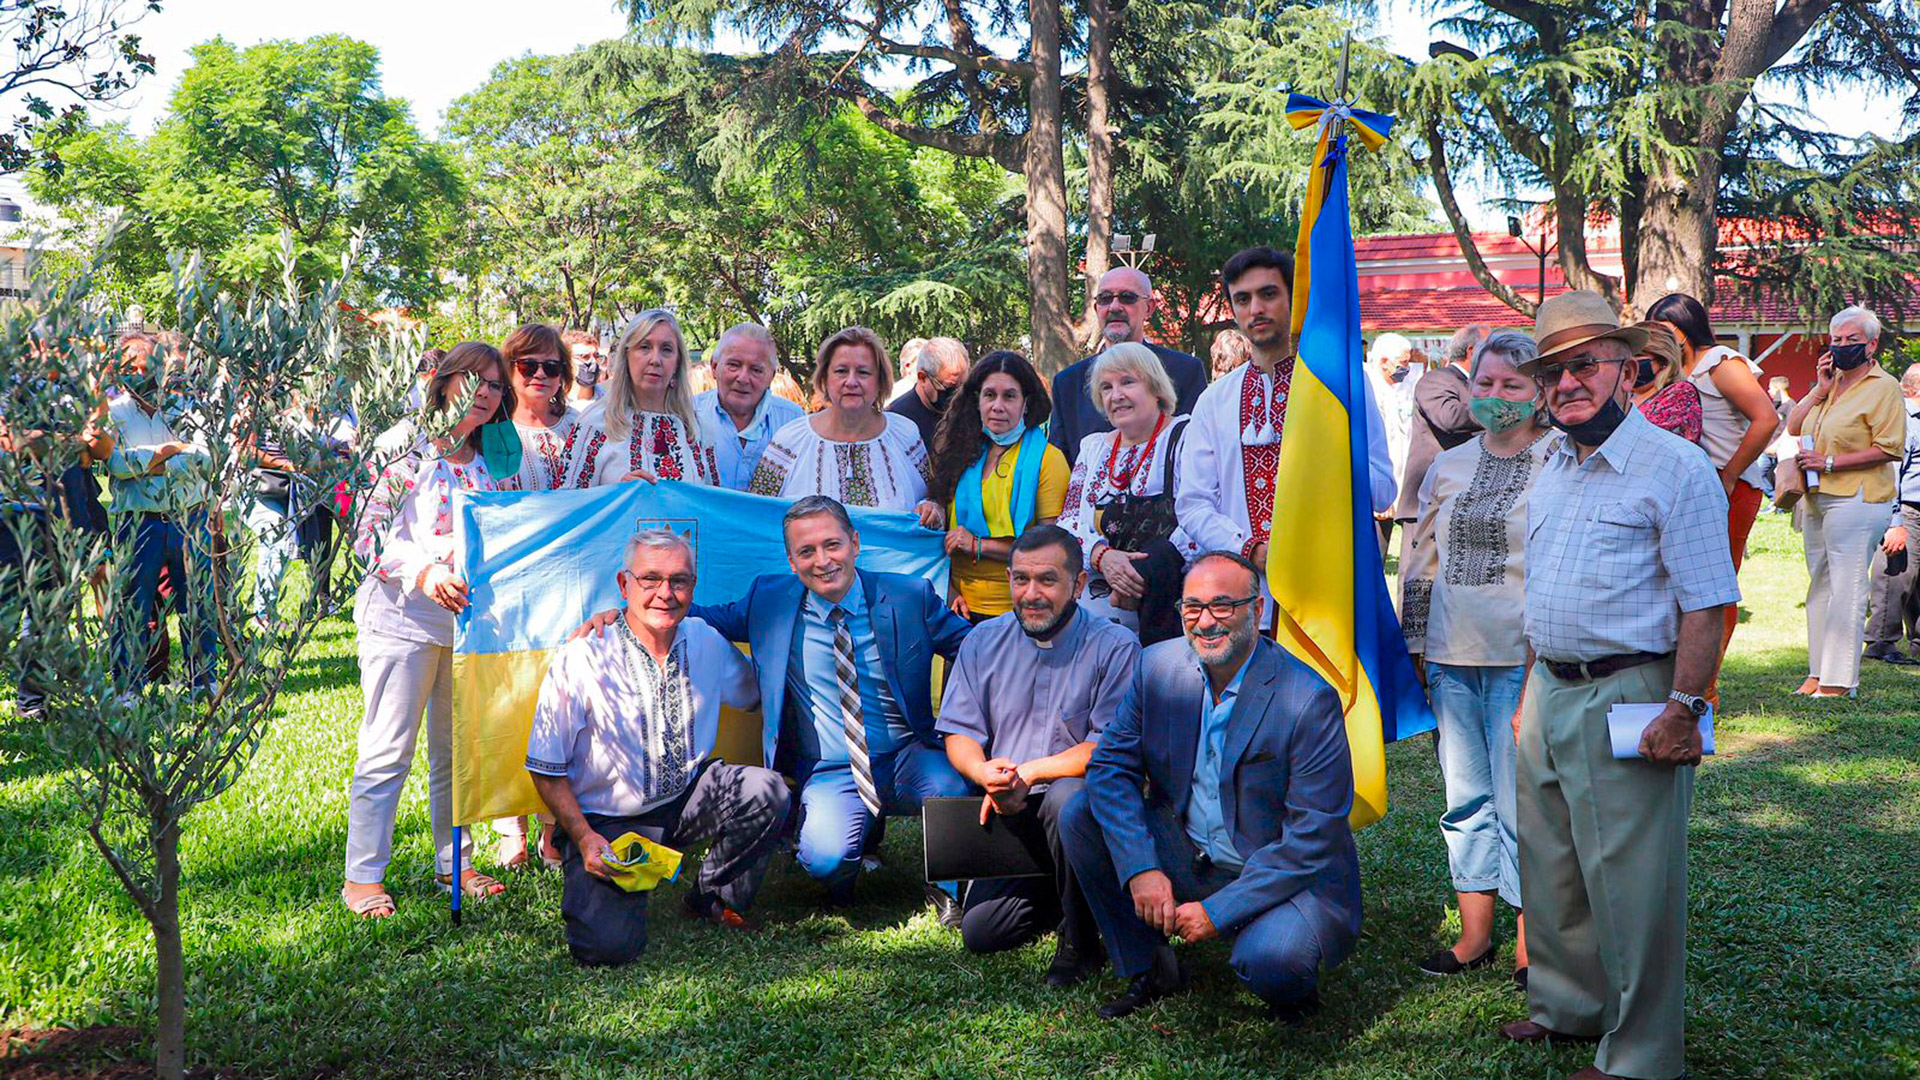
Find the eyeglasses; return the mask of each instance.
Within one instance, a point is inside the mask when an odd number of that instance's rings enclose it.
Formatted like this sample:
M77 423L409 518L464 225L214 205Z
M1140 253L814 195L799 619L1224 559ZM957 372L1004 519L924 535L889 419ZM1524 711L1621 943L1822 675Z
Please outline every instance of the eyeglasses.
M513 366L522 378L532 378L539 374L543 374L553 378L566 374L566 365L560 360L532 360L522 359L513 362Z
M1143 295L1130 291L1104 291L1097 294L1094 299L1097 306L1104 307L1113 303L1117 300L1121 304L1130 306L1143 299Z
M1572 374L1576 380L1584 380L1593 374L1602 363L1620 363L1616 360L1601 360L1588 357L1582 357L1560 364L1544 365L1536 369L1533 377L1536 384L1546 387L1558 384L1563 374Z
M479 382L481 386L490 389L497 394L504 394L508 388L506 383L497 380L486 378L480 378Z
M656 574L646 574L644 575L629 575L629 579L637 583L644 591L655 592L665 588L677 594L690 592L694 586L694 578L690 575L679 574L668 576Z
M1232 600L1217 599L1210 601L1182 600L1179 605L1180 614L1183 621L1191 622L1197 620L1202 610L1210 613L1216 620L1223 621L1232 617L1238 609L1252 603L1258 599L1258 593L1244 598Z

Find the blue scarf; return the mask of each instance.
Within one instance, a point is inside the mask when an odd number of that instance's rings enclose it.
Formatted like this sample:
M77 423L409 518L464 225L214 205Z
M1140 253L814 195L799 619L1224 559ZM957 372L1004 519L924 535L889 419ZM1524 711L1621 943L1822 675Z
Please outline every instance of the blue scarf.
M1044 431L1031 427L1020 440L1012 487L1013 497L1010 516L1013 523L1013 535L1018 536L1036 517L1038 485L1045 452L1048 445ZM991 536L981 497L984 465L987 455L984 451L961 477L953 499L954 522L978 537L987 538Z

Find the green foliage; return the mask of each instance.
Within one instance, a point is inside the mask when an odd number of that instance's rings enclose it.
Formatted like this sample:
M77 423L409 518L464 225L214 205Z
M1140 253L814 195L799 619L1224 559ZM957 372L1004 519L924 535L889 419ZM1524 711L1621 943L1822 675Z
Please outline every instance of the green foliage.
M153 56L143 51L142 36L132 31L146 13L160 11L160 0L16 0L0 5L0 36L12 44L12 66L0 65L0 97L17 102L10 132L0 134L0 172L16 172L36 163L43 169L59 172L65 166L54 144L84 123L87 105L116 103L155 70Z
M298 279L311 286L335 271L355 234L363 238L364 254L344 297L366 306L425 305L439 296L438 258L463 203L463 179L451 157L418 134L404 103L381 93L376 50L346 37L324 36L301 42L271 41L240 50L220 38L196 47L159 130L142 142L119 126L78 128L56 145L67 169L30 175L34 193L74 223L67 240L80 245L103 236L106 223L117 217L107 283L119 296L155 306L166 300L170 287L164 252L201 251L214 282L245 291L276 277L282 233L292 238Z

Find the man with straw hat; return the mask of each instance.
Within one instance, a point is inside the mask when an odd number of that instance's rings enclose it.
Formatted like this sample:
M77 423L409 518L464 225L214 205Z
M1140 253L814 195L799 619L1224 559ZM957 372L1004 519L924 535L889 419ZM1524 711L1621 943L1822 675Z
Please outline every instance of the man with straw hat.
M1521 368L1542 386L1551 420L1567 437L1550 453L1529 499L1526 633L1533 656L1518 720L1518 863L1527 888L1530 1019L1503 1026L1502 1035L1518 1041L1598 1041L1594 1064L1573 1074L1579 1080L1625 1077L1664 1080L1684 1074L1684 995L1687 821L1701 741L1702 694L1718 662L1722 608L1740 596L1726 536L1727 496L1706 456L1628 407L1634 356L1646 345L1643 327L1621 327L1608 302L1595 292L1575 290L1540 304L1535 331L1540 356ZM1637 755L1616 760L1609 737L1608 712L1625 703L1665 703L1638 739Z

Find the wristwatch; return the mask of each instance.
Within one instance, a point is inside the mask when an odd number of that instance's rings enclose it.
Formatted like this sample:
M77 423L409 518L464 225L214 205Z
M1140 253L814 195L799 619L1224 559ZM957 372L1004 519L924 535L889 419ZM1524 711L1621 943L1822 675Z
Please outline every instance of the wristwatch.
M1831 473L1834 469L1834 455L1827 455L1825 461L1825 473Z
M1670 700L1680 703L1690 709L1696 717L1704 716L1709 710L1709 705L1705 698L1685 693L1678 690L1672 690L1668 696Z

